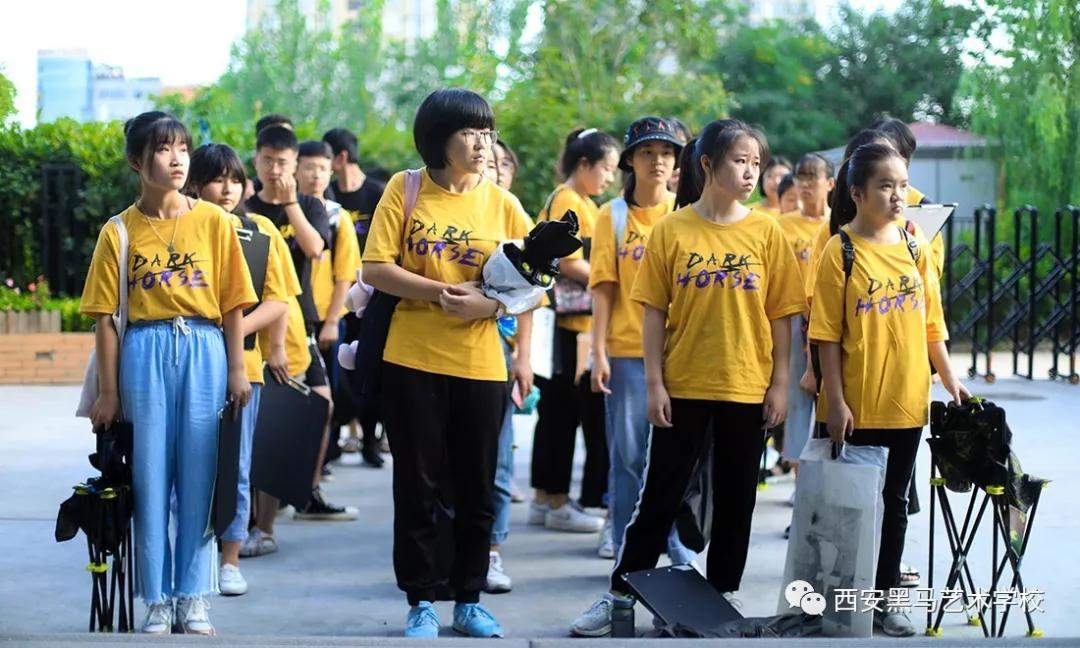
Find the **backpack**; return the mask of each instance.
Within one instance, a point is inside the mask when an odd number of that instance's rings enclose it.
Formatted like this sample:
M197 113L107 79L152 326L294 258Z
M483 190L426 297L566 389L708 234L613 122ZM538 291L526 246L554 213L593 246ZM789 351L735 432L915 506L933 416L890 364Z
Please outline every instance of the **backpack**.
M239 241L258 301L243 311L246 316L256 309L262 301L265 284L270 245L270 237L260 231L253 219L246 215L237 215L241 223L241 227L236 229L237 235ZM254 332L244 337L244 350L252 350L255 346L257 333Z
M356 343L355 370L343 370L349 387L357 402L362 406L375 404L380 394L384 351L392 318L400 298L375 289L359 321ZM409 223L418 198L422 177L421 170L406 170L402 233L402 257L404 252Z
M849 234L841 228L837 232L841 240L842 263L844 275L844 288L841 302L842 308L846 308L846 287L852 273L855 262L855 247ZM899 228L911 258L917 264L920 257L920 252L917 242L914 237L914 221L907 220L904 227ZM816 383L816 393L820 394L822 378L818 345L810 342L809 346L812 365Z

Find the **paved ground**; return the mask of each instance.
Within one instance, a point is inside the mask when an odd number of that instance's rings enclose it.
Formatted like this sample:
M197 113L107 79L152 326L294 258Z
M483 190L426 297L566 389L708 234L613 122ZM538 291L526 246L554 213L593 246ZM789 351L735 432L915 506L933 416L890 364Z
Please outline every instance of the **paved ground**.
M244 640L246 645L341 645L337 637L393 637L401 633L406 603L394 584L390 556L391 538L390 469L376 470L343 464L326 488L331 500L359 506L362 519L351 523L304 523L282 520L279 527L280 553L241 563L252 589L246 597L213 599L212 618L223 637L278 637L273 640ZM70 417L78 391L73 387L0 387L0 644L18 645L39 634L33 645L60 645L65 639L49 635L84 632L87 620L89 587L82 539L57 545L52 538L57 504L69 495L71 485L91 474L86 459L93 442L83 422ZM1080 636L1080 587L1075 550L1080 524L1074 494L1080 491L1080 428L1077 424L1080 388L1058 383L998 379L994 385L975 384L975 391L995 399L1008 409L1017 451L1028 471L1055 480L1044 496L1024 569L1027 587L1046 590L1045 612L1036 620L1049 637ZM516 584L511 594L484 597L513 639L565 638L569 621L604 590L611 562L595 558L595 538L548 531L525 525L526 504L514 505L511 537L504 549L506 565ZM787 545L780 535L790 518L790 482L778 481L759 494L749 563L741 593L747 615L773 615ZM911 519L906 560L926 567L928 515L925 511ZM520 484L526 486L532 421L519 416L517 464ZM962 626L960 616L947 618L946 636L965 639L981 636L977 628ZM976 579L984 580L990 560L982 545L973 550ZM926 493L927 453L920 453L920 488ZM638 612L639 627L648 628L649 614ZM450 605L439 606L444 622L449 623ZM1011 620L1012 635L1020 634L1022 626Z

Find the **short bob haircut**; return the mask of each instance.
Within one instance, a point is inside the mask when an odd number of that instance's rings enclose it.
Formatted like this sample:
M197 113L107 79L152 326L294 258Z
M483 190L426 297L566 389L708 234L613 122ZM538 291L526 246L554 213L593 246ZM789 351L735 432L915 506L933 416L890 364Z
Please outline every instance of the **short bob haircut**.
M475 92L458 88L444 88L435 91L428 95L417 110L413 126L414 144L426 166L433 169L442 169L446 167L446 146L451 136L462 129L494 129L495 123L493 111L485 99Z
M322 140L330 146L334 157L338 155L343 151L347 151L347 162L359 164L358 149L358 141L356 135L346 128L335 128L328 131L323 135Z
M189 173L187 181L187 193L195 197L208 184L224 176L242 185L246 184L246 173L242 162L234 150L227 145L218 143L210 143L198 147L191 156Z
M321 157L329 160L333 158L333 153L330 145L324 141L318 140L310 140L300 143L298 151L298 157Z
M266 148L277 150L288 150L299 151L299 143L295 134L292 130L284 126L278 125L267 127L260 131L256 140L256 151Z

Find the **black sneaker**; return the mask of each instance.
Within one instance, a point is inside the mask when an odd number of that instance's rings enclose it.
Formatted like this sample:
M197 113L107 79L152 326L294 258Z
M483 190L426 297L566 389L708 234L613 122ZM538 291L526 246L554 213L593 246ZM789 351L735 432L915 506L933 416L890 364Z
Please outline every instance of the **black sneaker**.
M365 444L361 450L361 455L363 464L372 468L382 468L385 463L375 443Z
M293 516L295 520L350 521L358 519L358 510L354 507L339 507L328 503L324 500L320 488L314 488L306 506L301 509L296 510Z

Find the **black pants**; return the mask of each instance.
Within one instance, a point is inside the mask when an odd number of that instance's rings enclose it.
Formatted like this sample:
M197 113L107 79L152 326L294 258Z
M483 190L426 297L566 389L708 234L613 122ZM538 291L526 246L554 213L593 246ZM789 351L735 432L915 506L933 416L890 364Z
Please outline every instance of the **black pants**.
M578 385L573 384L577 361L577 332L556 327L554 375L549 379L537 378L536 382L541 392L531 460L531 487L553 494L568 494L570 489L577 428L580 423L584 435L586 454L580 501L583 506L600 507L607 488L609 460L605 431L603 395L591 392L590 377L586 372Z
M875 588L886 591L900 586L899 569L904 548L908 517L909 487L912 480L922 428L907 429L857 429L849 441L852 445L867 445L882 446L889 449L886 471L882 494L884 510Z
M652 428L643 489L635 511L626 529L622 550L612 576L612 590L629 592L622 575L641 570L654 568L660 556L666 549L667 538L685 494L696 462L713 443L713 483L712 536L707 561L707 579L720 593L739 589L747 557L753 511L756 500L758 472L764 439L762 405L712 401L672 399L672 428Z
M499 435L507 396L507 382L465 379L424 372L384 362L383 387L383 412L393 459L394 539L393 558L398 587L406 593L410 605L451 597L460 602L476 602L486 582L491 531L494 518L493 489Z

